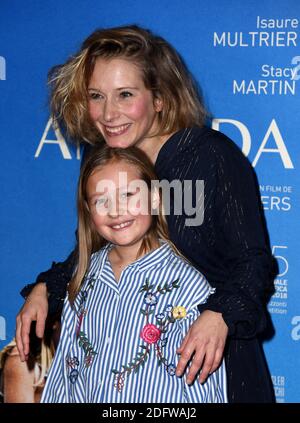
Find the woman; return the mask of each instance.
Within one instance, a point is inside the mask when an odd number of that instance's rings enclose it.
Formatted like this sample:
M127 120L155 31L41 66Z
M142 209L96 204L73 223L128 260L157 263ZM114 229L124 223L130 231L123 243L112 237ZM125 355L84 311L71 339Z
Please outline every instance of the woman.
M112 147L125 148L134 144L143 150L154 164L160 180L191 181L194 193L197 180L204 180L204 219L202 225L186 226L187 213L177 215L171 207L171 213L167 217L171 239L177 247L216 289L216 293L200 308L201 314L193 324L178 351L181 356L175 373L182 374L191 357L192 362L187 381L192 382L201 368L199 379L201 383L218 367L224 354L227 368L229 402L272 402L274 397L270 378L257 335L264 330L266 322L266 299L271 289L271 256L262 220L259 197L252 168L235 144L224 135L204 126L205 110L199 99L191 77L177 53L164 39L136 26L131 26L96 31L84 42L80 51L63 65L54 69L51 76L52 95L51 102L54 119L65 126L71 137L92 144L99 142L99 137ZM66 286L72 277L76 256L74 251L65 263L56 264L47 272L41 274L17 318L17 342L22 360L28 353L28 333L31 320L37 320L37 335L42 336L44 320L48 310L47 297L48 292L51 313L57 308L65 296ZM30 285L22 291L25 296L31 291Z

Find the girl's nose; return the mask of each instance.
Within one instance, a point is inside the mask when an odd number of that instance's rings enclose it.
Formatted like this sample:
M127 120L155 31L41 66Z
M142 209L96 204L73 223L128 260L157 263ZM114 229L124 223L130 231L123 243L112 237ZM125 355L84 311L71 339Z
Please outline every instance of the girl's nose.
M110 200L108 214L111 218L115 218L123 215L126 213L126 209L125 209L123 204L117 199L115 199L111 201Z

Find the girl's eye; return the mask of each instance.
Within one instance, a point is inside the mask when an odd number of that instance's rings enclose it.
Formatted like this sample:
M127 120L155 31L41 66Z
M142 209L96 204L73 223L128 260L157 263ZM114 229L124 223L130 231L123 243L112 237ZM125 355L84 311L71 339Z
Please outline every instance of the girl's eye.
M134 195L136 193L132 192L125 192L120 194L120 198L123 200L125 200L130 197Z
M121 97L124 98L128 98L132 96L133 94L131 92L127 91L122 91L120 94Z
M98 207L100 206L104 206L107 200L107 198L105 197L101 197L103 198L98 198L96 199L94 204Z

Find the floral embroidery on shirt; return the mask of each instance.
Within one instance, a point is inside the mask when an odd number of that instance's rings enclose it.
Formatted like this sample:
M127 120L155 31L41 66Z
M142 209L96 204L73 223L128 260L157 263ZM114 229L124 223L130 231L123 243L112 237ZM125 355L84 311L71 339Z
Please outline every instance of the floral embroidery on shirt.
M172 314L175 319L178 319L186 317L186 310L185 308L181 306L179 306L175 307L172 311Z
M97 353L96 352L93 348L86 335L84 332L80 331L79 334L78 338L79 346L83 348L85 356L85 360L84 360L86 367L89 367L92 363L94 357Z
M156 325L149 322L149 316L154 314L159 295L165 295L166 293L179 288L179 278L169 284L167 282L162 286L159 285L155 291L152 291L155 285L151 285L147 279L139 292L147 292L144 296L144 305L139 311L145 316L146 322L139 335L146 345L139 345L140 350L132 360L126 365L121 366L123 370L111 369L115 375L114 386L120 393L123 390L125 378L132 373L137 373L141 367L143 368L148 359L152 345L155 351L159 366L163 365L169 375L174 376L176 368L175 363L169 363L164 356L163 349L167 344L168 338L164 336L168 329L169 325L174 323L178 319L180 319L186 316L186 309L181 306L175 306L168 304L164 311L155 315Z
M79 361L77 357L76 356L74 357L67 357L66 360L66 364L68 369L72 369L71 370L68 377L69 377L71 383L74 384L76 381L78 377L78 370L74 367L78 367L79 365Z
M82 322L84 317L87 313L87 310L85 309L85 305L88 295L88 291L94 289L94 285L96 281L95 274L93 274L87 278L86 286L84 290L80 291L79 296L80 294L79 305L79 309L77 312L78 320L76 330L76 336L78 339L79 346L83 349L85 356L85 360L84 360L86 367L89 367L92 363L94 356L97 354L84 331L81 331Z
M154 325L152 324L146 324L142 330L140 335L142 339L146 342L150 344L155 343L160 339L161 333L160 329Z

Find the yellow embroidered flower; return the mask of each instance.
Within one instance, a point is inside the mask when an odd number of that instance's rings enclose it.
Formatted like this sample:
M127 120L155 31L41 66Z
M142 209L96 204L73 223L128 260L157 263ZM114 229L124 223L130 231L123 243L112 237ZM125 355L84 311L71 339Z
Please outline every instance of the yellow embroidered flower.
M180 319L185 317L187 313L185 307L181 306L177 306L173 308L172 313L173 317L176 319Z

